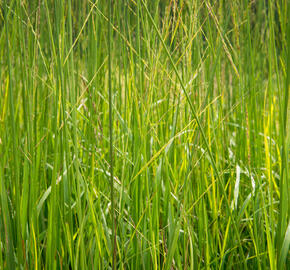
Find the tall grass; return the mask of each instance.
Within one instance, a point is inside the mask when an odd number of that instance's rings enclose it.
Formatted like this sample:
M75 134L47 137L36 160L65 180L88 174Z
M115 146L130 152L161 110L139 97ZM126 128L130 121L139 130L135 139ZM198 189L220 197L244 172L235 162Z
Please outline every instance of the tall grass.
M290 3L285 0L258 1L162 0L111 1L95 0L84 1L38 0L32 1L0 1L0 155L0 269L246 269L289 269L290 226L289 217L289 152L290 22Z

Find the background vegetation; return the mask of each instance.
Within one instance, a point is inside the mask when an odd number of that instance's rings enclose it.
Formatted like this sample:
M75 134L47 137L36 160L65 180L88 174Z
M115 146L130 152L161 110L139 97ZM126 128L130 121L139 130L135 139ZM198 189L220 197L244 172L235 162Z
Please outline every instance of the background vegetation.
M267 1L153 0L125 0L121 1L89 0L34 0L2 0L0 18L0 246L0 269L235 269L287 269L289 262L290 227L289 218L289 116L288 103L290 76L289 46L290 42L290 5L288 0Z

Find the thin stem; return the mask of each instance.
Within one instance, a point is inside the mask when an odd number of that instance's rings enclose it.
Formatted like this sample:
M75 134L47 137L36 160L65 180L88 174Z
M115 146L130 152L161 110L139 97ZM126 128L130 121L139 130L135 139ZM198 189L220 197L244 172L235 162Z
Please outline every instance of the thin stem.
M114 170L113 149L113 127L112 106L112 87L111 60L111 27L112 5L112 1L109 1L108 32L108 58L109 72L108 76L109 96L109 122L110 144L110 173L111 195L111 205L112 227L112 269L116 269L116 226L115 222L114 205L115 207L114 198L114 174L113 176Z

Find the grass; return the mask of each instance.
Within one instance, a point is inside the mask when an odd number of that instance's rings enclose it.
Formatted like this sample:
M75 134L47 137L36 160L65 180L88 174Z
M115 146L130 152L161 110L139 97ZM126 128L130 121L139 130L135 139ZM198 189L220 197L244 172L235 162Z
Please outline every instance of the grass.
M287 19L290 15L290 1L218 1L134 0L114 1L92 0L85 1L37 0L33 1L1 0L0 5L0 212L0 269L262 269L289 269L290 226L289 151L290 24Z

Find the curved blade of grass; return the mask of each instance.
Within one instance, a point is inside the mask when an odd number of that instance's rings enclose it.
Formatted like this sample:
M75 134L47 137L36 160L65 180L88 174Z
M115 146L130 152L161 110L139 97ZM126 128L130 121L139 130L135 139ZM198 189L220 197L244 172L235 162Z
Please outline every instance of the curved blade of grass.
M290 223L289 221L287 229L282 246L280 253L279 261L278 262L278 266L279 264L282 268L285 263L288 254L289 257L290 236Z

